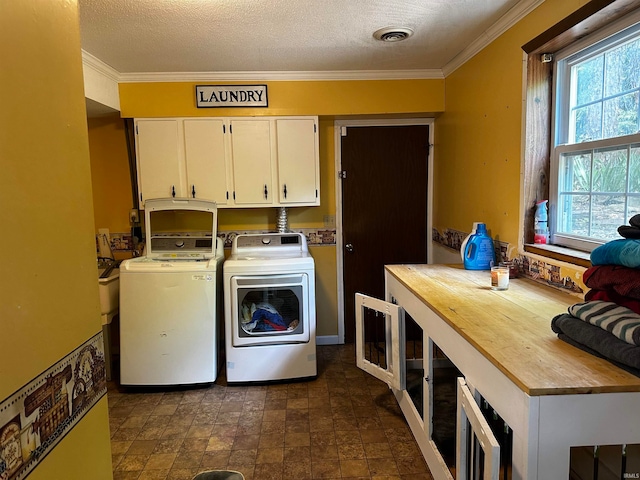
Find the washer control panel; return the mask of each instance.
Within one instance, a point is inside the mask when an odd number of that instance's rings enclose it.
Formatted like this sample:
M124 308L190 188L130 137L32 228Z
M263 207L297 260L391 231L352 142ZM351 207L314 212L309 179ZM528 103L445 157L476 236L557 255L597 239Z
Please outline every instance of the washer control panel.
M176 252L181 251L204 252L212 252L213 241L212 237L203 237L172 236L151 237L151 247L153 252Z

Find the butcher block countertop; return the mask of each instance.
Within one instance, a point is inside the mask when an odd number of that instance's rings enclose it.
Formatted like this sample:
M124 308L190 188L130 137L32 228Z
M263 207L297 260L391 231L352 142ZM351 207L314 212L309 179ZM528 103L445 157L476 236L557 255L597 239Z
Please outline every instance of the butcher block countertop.
M568 307L581 299L524 278L510 279L509 290L495 291L490 289L490 273L486 271L470 271L456 265L387 265L387 271L474 347L524 392L531 396L623 392L640 392L640 379L608 362L561 341L551 329L551 319L558 314L566 313Z

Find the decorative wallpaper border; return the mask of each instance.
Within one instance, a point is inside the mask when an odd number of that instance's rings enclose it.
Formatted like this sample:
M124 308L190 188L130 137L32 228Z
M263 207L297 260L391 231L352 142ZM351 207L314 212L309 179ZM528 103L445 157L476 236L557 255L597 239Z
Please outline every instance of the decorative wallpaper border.
M576 294L584 294L582 286L578 283L569 275L563 275L560 265L545 261L536 259L527 255L519 255L513 258L508 258L508 254L511 244L494 240L494 246L496 253L496 258L498 262L510 262L516 265L519 275L527 277L550 286ZM460 251L463 242L469 233L459 231L452 229L445 229L441 232L434 227L432 230L432 237L433 241L453 250Z
M308 246L336 246L336 229L318 228L309 228L307 229L292 229L291 232L299 233L303 233L307 239ZM109 233L111 252L130 252L134 250L134 242L131 233ZM217 236L223 240L225 248L231 248L232 240L239 234L256 234L273 233L273 230L231 230L229 231L218 231ZM96 253L99 257L100 248L99 247L99 233L96 236Z
M563 275L560 266L551 262L540 260L527 255L519 255L514 258L509 258L508 254L511 248L511 244L494 240L497 262L511 262L515 264L520 275L525 276L553 287L577 294L584 294L583 287L569 275ZM336 228L310 228L308 229L294 229L290 231L303 233L307 239L308 245L313 246L336 246ZM469 233L447 228L441 231L436 228L432 228L432 240L445 247L455 250L460 251L462 243ZM132 238L130 233L112 233L110 237L112 251L132 251L134 247ZM273 233L273 230L230 230L217 232L218 237L224 241L224 246L227 250L231 247L233 239L239 234L252 234ZM99 252L98 236L96 234L96 251Z
M112 252L119 251L133 251L135 247L133 238L130 232L128 233L110 233L109 236L111 250ZM98 256L100 252L99 241L100 243L100 234L95 234L96 248L96 252Z
M0 403L0 480L20 480L26 477L39 463L107 392L103 338L103 334L100 332Z

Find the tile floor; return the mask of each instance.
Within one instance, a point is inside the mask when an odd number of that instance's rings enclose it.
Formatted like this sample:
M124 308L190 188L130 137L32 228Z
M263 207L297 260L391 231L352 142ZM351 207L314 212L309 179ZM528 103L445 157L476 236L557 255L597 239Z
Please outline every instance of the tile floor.
M223 371L213 386L156 392L135 392L119 390L116 382L109 382L108 394L114 479L190 480L200 472L219 469L240 471L247 480L363 479L394 480L432 480L432 476L388 386L356 368L353 345L318 347L318 378L310 381L250 386L227 386Z

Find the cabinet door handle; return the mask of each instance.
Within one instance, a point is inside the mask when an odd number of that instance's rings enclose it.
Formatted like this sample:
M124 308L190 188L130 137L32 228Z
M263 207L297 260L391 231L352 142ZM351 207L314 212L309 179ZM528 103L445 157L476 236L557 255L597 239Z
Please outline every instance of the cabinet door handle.
M284 185L284 189L283 190L285 200L287 197L287 187L285 183Z
M175 187L176 186L172 185L172 197L175 197L176 196Z
M264 186L264 195L265 201L268 197L268 189L266 183Z
M195 186L196 185L192 184L192 197L195 198L196 196Z

